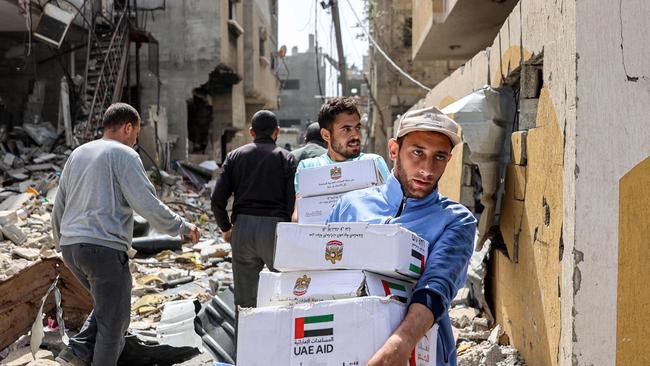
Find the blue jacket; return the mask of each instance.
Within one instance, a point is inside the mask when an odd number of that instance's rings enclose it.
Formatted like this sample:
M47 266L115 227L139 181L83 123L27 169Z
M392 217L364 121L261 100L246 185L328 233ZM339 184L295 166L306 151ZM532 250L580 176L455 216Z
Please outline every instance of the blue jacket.
M351 222L388 223L400 224L429 242L429 246L424 273L418 281L411 299L411 303L422 303L431 310L439 327L437 346L437 366L456 365L456 349L449 318L447 312L458 289L464 285L466 279L469 260L472 254L476 231L476 219L468 209L440 194L437 189L424 199L405 198L400 183L391 173L385 185L351 192L344 195L335 206L327 222Z

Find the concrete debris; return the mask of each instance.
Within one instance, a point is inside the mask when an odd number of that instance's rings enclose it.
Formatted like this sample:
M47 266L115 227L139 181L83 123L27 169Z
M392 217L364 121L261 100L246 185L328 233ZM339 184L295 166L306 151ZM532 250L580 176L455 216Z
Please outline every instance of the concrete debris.
M449 312L449 316L452 321L452 325L458 328L465 328L471 325L473 321L479 314L479 310L474 308L466 307L458 307L452 308Z
M53 362L54 356L52 352L47 350L39 350L33 359L29 347L25 347L9 353L6 359L2 361L2 365L7 366L14 366L37 365L46 365L49 363L33 363L34 361L45 360L49 360Z
M4 237L12 242L17 245L21 245L27 241L27 237L20 227L16 226L16 224L6 225L2 226L0 230L2 231Z
M525 366L526 364L521 358L517 350L510 346L500 346L487 341L478 344L474 343L464 343L459 346L458 351L458 355L457 366Z
M39 258L41 253L37 250L28 248L25 248L17 247L12 250L12 255L19 258L23 258L28 260L33 261Z
M493 328L488 338L489 343L497 344L499 343L499 339L503 334L504 333L502 328L501 325L498 325Z
M179 237L179 244L170 250L131 253L130 267L134 281L132 296L132 315L130 331L136 330L144 334L156 334L157 329L162 337L147 340L160 343L179 344L174 333L174 319L163 317L164 323L160 324L163 311L176 301L204 304L233 284L230 245L223 240L211 212L210 195L217 169L211 161L201 166L191 166L194 174L198 174L206 183L198 186L196 180L189 181L181 174L175 175L170 172L161 171L158 179L152 178L159 197L173 210L200 228L203 238L197 245L185 243ZM71 151L62 145L52 148L30 147L18 143L19 152L7 152L0 149L0 245L0 282L7 284L30 267L61 255L55 251L51 233L51 213L61 171ZM30 354L28 341L23 340L5 349L0 348L0 364L4 365L19 359L15 365L46 365L61 350L42 343L49 350L40 350L37 354L41 359L33 360ZM139 217L134 236L147 240L159 236L143 218ZM30 131L44 143L48 143L48 126L41 125ZM59 333L45 328L45 340ZM192 343L199 348L200 337ZM74 335L75 328L68 333Z

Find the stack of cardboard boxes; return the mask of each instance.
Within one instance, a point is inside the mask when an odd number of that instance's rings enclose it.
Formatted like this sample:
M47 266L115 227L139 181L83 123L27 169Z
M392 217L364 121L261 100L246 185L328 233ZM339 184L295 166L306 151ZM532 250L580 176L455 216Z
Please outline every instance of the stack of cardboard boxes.
M375 165L374 160L361 160L357 161L344 162L322 167L302 169L299 176L299 190L298 194L300 198L297 202L298 222L305 224L322 224L326 222L332 209L340 197L347 192L383 184L383 179Z
M413 233L396 224L376 225L363 223L300 224L280 223L277 228L274 266L280 273L262 272L260 277L257 308L239 310L237 362L241 365L345 365L365 365L372 356L384 343L401 322L406 312L406 305L417 279L423 271L428 243ZM437 324L420 341L413 351L409 365L435 365ZM312 169L304 178L313 180L306 185L301 171L300 191L312 194L329 194L328 189L333 186L327 179L317 180L318 175L330 178L330 172L336 165ZM345 177L337 170L350 191L366 184L357 179L364 176L357 174L356 179ZM356 174L363 168L354 165L368 166L365 162L344 163Z

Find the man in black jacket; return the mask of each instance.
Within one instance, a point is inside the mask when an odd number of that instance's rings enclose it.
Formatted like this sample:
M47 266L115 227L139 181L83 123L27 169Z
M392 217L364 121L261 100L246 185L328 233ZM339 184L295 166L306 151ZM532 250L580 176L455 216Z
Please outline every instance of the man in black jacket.
M253 116L249 132L255 141L230 152L227 156L222 167L223 171L216 184L211 200L213 213L226 241L230 242L232 246L234 283L235 287L235 304L244 307L255 307L256 303L259 274L265 264L269 269L273 270L275 231L277 222L289 221L294 208L295 193L293 183L297 163L292 154L275 144L280 130L277 117L271 111L261 110ZM234 194L231 219L226 209L228 200Z

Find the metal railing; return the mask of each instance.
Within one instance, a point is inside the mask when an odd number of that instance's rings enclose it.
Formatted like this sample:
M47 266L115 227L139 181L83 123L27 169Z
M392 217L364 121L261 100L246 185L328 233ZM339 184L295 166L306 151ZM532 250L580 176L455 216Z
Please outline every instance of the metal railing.
M124 78L128 62L129 40L129 26L128 11L123 11L115 27L109 42L106 47L104 41L98 40L97 49L100 56L103 55L103 61L96 82L92 100L90 104L87 120L83 122L79 125L78 133L75 134L81 143L90 141L100 136L101 132L101 123L103 114L108 107L113 103L119 101L121 97Z

